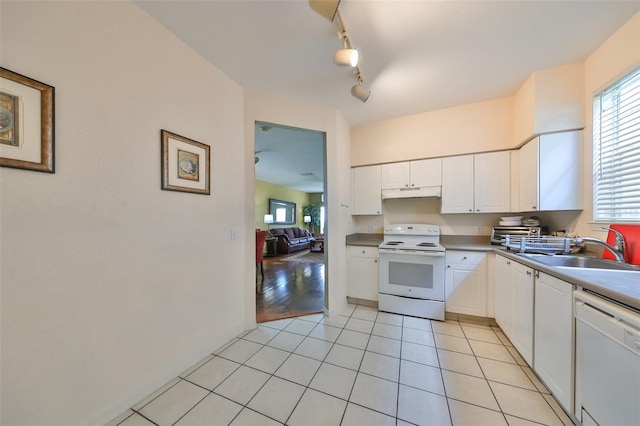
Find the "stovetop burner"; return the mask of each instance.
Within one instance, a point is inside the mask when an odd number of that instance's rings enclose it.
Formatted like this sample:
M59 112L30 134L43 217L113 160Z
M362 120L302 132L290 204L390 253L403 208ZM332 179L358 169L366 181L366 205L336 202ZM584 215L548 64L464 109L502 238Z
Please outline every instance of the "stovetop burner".
M433 243L424 242L422 243L417 244L418 247L436 247L436 245L437 244Z
M440 231L438 225L414 224L398 224L396 225L387 225L384 229L384 241L378 246L382 250L396 253L405 252L423 252L446 251L439 243L440 235Z

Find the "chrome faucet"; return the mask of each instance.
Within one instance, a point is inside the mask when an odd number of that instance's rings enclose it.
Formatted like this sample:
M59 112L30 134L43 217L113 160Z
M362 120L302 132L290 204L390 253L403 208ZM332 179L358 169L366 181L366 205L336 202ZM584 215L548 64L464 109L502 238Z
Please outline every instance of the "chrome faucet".
M625 252L625 242L624 237L622 233L614 229L608 228L603 228L603 229L614 232L616 236L615 242L615 246L610 245L604 241L594 238L588 237L584 237L577 239L582 243L589 243L599 245L610 251L613 255L617 263L626 263Z

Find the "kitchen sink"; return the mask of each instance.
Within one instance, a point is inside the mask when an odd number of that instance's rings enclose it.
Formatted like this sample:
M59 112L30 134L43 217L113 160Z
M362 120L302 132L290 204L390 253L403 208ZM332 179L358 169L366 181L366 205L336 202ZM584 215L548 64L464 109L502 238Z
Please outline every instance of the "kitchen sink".
M551 255L524 253L520 253L517 255L548 266L557 267L584 268L620 270L640 271L640 267L631 264L623 263L617 263L613 261L599 258L573 255Z

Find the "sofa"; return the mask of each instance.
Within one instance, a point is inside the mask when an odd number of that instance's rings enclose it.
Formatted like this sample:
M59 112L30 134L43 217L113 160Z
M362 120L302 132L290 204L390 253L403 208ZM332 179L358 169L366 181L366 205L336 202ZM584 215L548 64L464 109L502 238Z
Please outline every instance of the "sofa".
M305 249L309 249L311 244L315 239L309 231L298 227L290 227L288 228L273 228L269 230L271 234L278 239L277 244L277 254L286 254Z

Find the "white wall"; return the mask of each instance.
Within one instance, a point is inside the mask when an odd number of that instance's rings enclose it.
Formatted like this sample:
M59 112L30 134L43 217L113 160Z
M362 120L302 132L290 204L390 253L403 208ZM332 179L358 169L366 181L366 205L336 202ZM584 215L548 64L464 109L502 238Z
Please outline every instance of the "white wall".
M125 2L1 2L1 66L55 86L56 174L0 168L1 232L1 357L2 391L0 424L85 425L108 421L244 329L244 288L247 253L242 241L229 241L230 228L254 230L244 201L246 173L239 165L245 161L243 89L210 65L133 4ZM211 196L160 190L160 132L163 128L212 146Z
M325 199L327 227L325 233L328 261L326 278L328 283L327 300L328 314L340 313L346 306L346 252L345 239L347 234L354 232L349 211L350 197L350 148L349 127L343 116L333 109L299 102L248 90L245 97L245 135L247 147L244 162L247 169L245 180L245 205L254 210L254 186L255 173L253 157L255 143L253 130L255 121L260 121L325 132L326 138L326 166ZM246 326L255 325L255 275L246 277ZM252 236L246 236L245 243L249 247L254 247L255 243ZM252 216L247 216L246 227L253 227ZM255 269L248 258L246 267Z
M638 13L617 31L602 45L585 60L585 110L586 124L584 134L584 210L575 223L575 231L581 235L592 235L602 239L606 239L606 231L600 230L601 224L591 224L593 216L593 192L592 169L593 132L592 119L593 96L636 68L640 65L640 13Z
M357 166L461 154L508 149L514 147L512 135L513 98L509 97L478 103L465 105L373 123L352 128L351 133L352 146L351 151L351 166Z
M551 90L561 87L571 100L576 99L576 82L582 82L581 78L576 79L584 65L584 115L577 114L572 103L559 120L557 115L542 115L537 123L530 119L536 116L536 108L544 112L546 105L536 105L534 79L530 79L520 88L519 96L457 107L363 125L352 129L352 166L497 150L514 148L536 133L536 125L556 131L563 121L570 122L571 129L584 119L584 208L582 212L550 212L538 213L550 230L566 229L584 236L594 236L605 240L606 232L600 229L602 224L592 224L592 96L640 65L640 12L615 33L584 61L533 74L542 80L543 86ZM384 216L357 216L354 221L357 232L381 232L384 224L404 221L440 224L443 234L461 235L478 234L478 227L483 227L482 233L488 235L491 226L496 224L500 215L473 214L463 215L439 215L439 200L393 200L384 202ZM557 77L558 81L550 80Z

